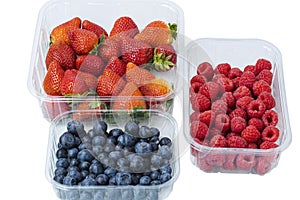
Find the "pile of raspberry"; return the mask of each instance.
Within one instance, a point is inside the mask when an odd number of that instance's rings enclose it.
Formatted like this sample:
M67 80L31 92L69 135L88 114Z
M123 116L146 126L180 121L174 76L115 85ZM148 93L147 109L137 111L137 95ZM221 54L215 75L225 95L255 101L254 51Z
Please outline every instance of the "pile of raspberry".
M272 83L273 77L272 68L272 64L268 59L261 58L256 61L255 65L251 65L245 66L243 71L237 67L233 67L228 63L222 63L214 67L208 62L201 63L197 68L197 74L190 81L190 101L193 112L190 116L190 133L195 142L207 146L217 148L240 148L267 149L279 147L276 143L280 135L280 131L276 126L278 122L278 116L275 110L276 102L272 94ZM218 159L219 158L207 159L201 163L201 167L206 166L205 171L209 171L210 168L216 166L231 170L241 169L244 170L250 170L254 167L257 173L266 173L272 160L255 158L255 155L241 155L234 157ZM207 168L206 164L211 166ZM247 166L245 168L245 161Z

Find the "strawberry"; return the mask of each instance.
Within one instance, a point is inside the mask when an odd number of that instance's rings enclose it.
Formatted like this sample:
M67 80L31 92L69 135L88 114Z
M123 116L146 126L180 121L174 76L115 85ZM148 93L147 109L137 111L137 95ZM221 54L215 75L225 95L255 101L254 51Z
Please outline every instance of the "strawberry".
M139 67L133 63L129 62L126 67L126 81L128 82L132 82L138 86L139 87L143 85L149 81L153 80L155 77L151 72L145 69Z
M124 16L122 17L121 17L116 20L110 33L110 37L120 38L127 37L133 38L139 31L137 26L133 20L129 17L128 16Z
M73 69L74 70L66 70L64 76L62 80L61 87L61 91L62 95L68 96L77 95L81 95L86 92L88 91L88 87L85 82L86 81L82 80L78 75L77 77L77 70Z
M119 97L118 100L114 101L113 108L113 109L118 110L126 110L141 109L145 109L146 107L146 103L141 92L138 88L134 83L130 82L131 83L127 83L124 88L118 96Z
M80 71L77 71L77 75L80 79L84 80L85 83L89 90L91 90L96 91L97 83L97 77L92 74Z
M58 61L58 62L64 70L70 69L74 69L75 68L76 54L72 48L72 47L66 44L60 43L62 44L52 44L49 49L47 53L46 58L45 60L47 69L52 61L54 60Z
M106 69L110 69L121 77L123 77L125 75L126 69L126 64L121 60L117 57L112 57L108 62L108 63L105 68Z
M162 44L155 48L154 53L153 61L154 67L155 70L160 71L167 71L169 70L176 65L177 59L177 55L175 50L171 44Z
M61 43L70 44L70 39L69 41L68 33L69 29L78 28L82 27L81 26L81 19L78 17L77 17L72 18L72 19L57 26L51 31L50 38L50 43L53 44L57 44Z
M97 101L89 102L84 101L79 103L76 109L78 112L73 113L72 118L74 120L84 121L85 120L89 120L93 117L99 117L97 111L96 113L92 112L91 113L87 112L86 111L89 110L105 110L106 108L106 104L100 101ZM80 112L81 111L85 111L85 112Z
M105 38L109 36L108 35L105 29L99 25L88 20L84 20L82 23L82 29L88 30L94 32L98 37L99 38L103 35Z
M75 52L80 55L89 53L90 51L94 49L94 48L98 43L98 37L94 32L87 30L78 28L76 29L72 29L68 31L69 35L70 43Z
M108 62L109 61L111 57L119 57L121 54L120 50L120 46L118 42L112 38L110 37L105 39L104 40L104 41L100 43L98 51L99 56L103 59L104 62Z
M60 114L65 112L70 111L70 107L66 102L60 101L44 101L42 105L44 116L46 116L46 118L54 119L56 117Z
M164 44L170 44L173 42L173 38L176 39L177 35L177 25L175 24L167 24L162 21L158 20L150 23L145 27L145 29L135 36L134 39L146 42L150 44L154 47Z
M96 76L99 76L102 72L105 66L101 58L97 56L93 55L86 54L88 55L82 55L77 57L76 62L76 69L82 71L82 72L86 72L92 74Z
M60 89L62 80L64 75L64 71L57 61L53 60L55 61L52 61L45 76L43 83L43 87L47 95L60 95L61 93Z
M103 73L98 79L97 90L96 90L98 95L101 96L112 96L113 94L116 95L121 91L125 84L124 80L117 74L110 69L105 69Z
M127 39L122 40L121 46L122 56L123 61L127 63L129 62L133 62L134 63L137 65L142 65L148 63L153 57L153 50L151 46L147 43L129 38L125 38Z
M146 96L156 96L154 97L162 96L168 94L171 90L171 85L165 80L161 78L156 78L147 82L147 83L140 87L140 89L143 95Z

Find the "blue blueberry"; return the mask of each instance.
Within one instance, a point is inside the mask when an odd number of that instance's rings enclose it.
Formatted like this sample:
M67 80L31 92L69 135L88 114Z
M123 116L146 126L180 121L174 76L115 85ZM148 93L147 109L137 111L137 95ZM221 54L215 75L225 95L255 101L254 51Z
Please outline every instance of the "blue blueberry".
M132 185L136 185L139 184L139 181L142 176L142 174L132 174Z
M93 127L93 132L94 130L95 134L101 135L105 134L107 130L107 126L106 122L102 121L98 121Z
M126 123L125 126L125 132L134 136L138 136L139 132L139 126L136 122L132 121L130 121Z
M150 177L152 180L158 180L160 176L160 172L157 170L155 170L151 172Z
M78 147L79 152L80 151L84 149L87 149L87 144L85 143L81 143Z
M111 144L116 145L118 144L117 137L111 136L107 138L106 142Z
M152 150L153 152L158 150L159 148L158 144L155 142L149 142L150 146L151 144Z
M73 171L69 171L67 175L68 176L75 179L77 183L81 181L83 179L82 175L79 171L75 170L71 170Z
M158 136L154 136L150 138L149 142L157 144L159 144L159 137Z
M74 177L66 176L65 176L63 180L63 184L65 185L72 186L77 184L77 182L75 178Z
M121 158L123 157L123 156L122 152L118 151L111 151L108 156L110 158L115 160L116 161Z
M151 179L149 176L142 176L139 181L139 184L142 185L150 185Z
M150 144L146 142L139 142L135 144L135 152L139 154L150 153L152 152L152 148L151 144Z
M121 129L115 128L116 129L111 129L109 132L108 136L110 137L113 136L111 137L116 137L116 138L123 134L124 133Z
M55 172L54 170L54 175L57 176L61 175L65 176L67 174L67 170L65 168L59 167L60 168L56 168Z
M59 175L55 175L53 179L55 181L61 184L63 184L63 181L65 177L65 176L61 174Z
M109 181L109 185L116 185L117 184L116 181L116 176L112 176L114 177L110 177Z
M109 177L107 175L103 174L99 174L96 178L97 183L100 185L108 185Z
M85 170L83 170L82 169L81 174L84 180L89 174L89 171Z
M155 180L151 181L150 185L160 185L161 184L160 180Z
M160 136L160 132L159 129L155 128L156 127L151 127L150 129L152 133L153 136L155 136L159 137Z
M116 175L116 184L119 185L130 185L132 181L131 178L131 174L128 172L118 172Z
M97 175L104 172L104 171L103 167L101 163L93 163L89 168L90 173L92 173L96 175Z
M163 162L163 159L160 155L154 154L151 156L151 161L150 159L151 164L154 168L158 168L162 166Z
M173 154L172 151L169 146L165 145L164 145L160 147L158 151L161 157L165 159L169 160L171 159Z
M75 137L75 141L76 145L74 146L78 147L81 143L82 145L82 142L80 138L76 136Z
M68 166L70 167L66 170L69 171L67 172L75 170L76 171L80 171L79 167L77 166Z
M126 133L118 137L118 142L119 142L123 145L127 147L133 147L135 145L136 141L136 137L135 137L132 135ZM121 137L123 137L123 142L120 142L119 139Z
M85 177L88 178L95 179L96 177L96 175L94 174L90 174L87 176Z
M170 147L172 144L172 143L171 139L167 137L164 137L160 139L159 143L161 146L166 145Z
M92 142L91 136L90 138L88 135L86 135L82 137L81 140L83 144L91 144ZM88 148L87 145L86 147Z
M130 163L128 159L124 158L121 158L117 160L117 166L122 169L129 167Z
M113 168L109 167L108 167L104 170L104 174L108 176L110 178L115 176L117 172L117 170Z
M99 145L95 145L97 146L92 146L92 151L94 155L98 155L104 151L104 147Z
M91 164L89 163L91 162L85 161L82 162L81 161L79 165L78 165L81 170L89 170Z
M96 146L97 145L102 146L106 144L106 138L103 136L95 136L92 140L92 145Z
M81 162L87 161L90 162L94 159L93 155L86 149L84 149L80 151L79 152L77 156L77 159Z
M70 149L76 146L76 141L74 135L68 132L66 132L60 137L59 141L62 147L62 148L66 149Z
M64 158L61 158L57 160L56 163L56 167L58 168L62 167L60 168L64 168L66 169L70 166L69 165L68 159Z
M172 167L171 169L170 165L165 165L167 166L164 166L159 169L162 175L163 174L171 174L172 172Z
M100 134L95 134L97 133L93 131L95 130L91 129L89 130L88 130L87 134L90 138L94 138L94 137L99 135Z
M108 153L109 153L115 149L115 145L110 143L106 143L104 146L104 151Z
M145 170L145 164L144 166L145 160L140 156L135 155L129 160L130 162L130 168L133 172L138 173L144 172Z
M56 157L59 159L60 158L67 158L68 157L68 153L66 149L62 148L60 149L58 149L56 153Z
M85 133L84 126L82 123L76 120L74 120L67 123L67 128L68 132L76 136L81 135L84 133Z
M149 138L153 136L153 133L152 133L150 128L146 126L141 126L139 129L139 137L142 138Z
M73 149L69 149L68 152L68 158L72 159L73 158L77 158L77 155L79 151L77 148L71 148Z
M172 178L171 174L167 173L163 173L160 177L160 181L161 183L165 183L166 182Z
M95 179L88 176L81 182L80 181L80 185L83 186L96 186L97 185L97 181Z

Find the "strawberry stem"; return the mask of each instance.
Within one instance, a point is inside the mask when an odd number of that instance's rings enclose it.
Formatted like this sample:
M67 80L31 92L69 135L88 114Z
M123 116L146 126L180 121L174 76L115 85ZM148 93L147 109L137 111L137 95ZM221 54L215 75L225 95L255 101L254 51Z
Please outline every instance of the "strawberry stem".
M176 40L177 36L177 24L173 23L174 24L168 23L169 29L171 30L171 34L174 40Z

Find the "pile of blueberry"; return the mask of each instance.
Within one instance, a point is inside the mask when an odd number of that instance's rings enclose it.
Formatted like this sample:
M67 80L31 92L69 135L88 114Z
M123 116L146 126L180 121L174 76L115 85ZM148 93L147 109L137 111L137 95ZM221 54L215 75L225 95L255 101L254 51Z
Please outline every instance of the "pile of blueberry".
M166 137L160 137L160 132L157 128L145 126L139 126L139 124L133 121L127 122L125 125L124 130L115 128L108 131L107 123L101 120L94 124L92 129L85 131L84 125L78 121L74 120L67 123L67 131L60 136L58 146L56 153L57 160L53 179L57 182L68 186L77 185L84 186L107 185L158 185L166 182L172 178L172 169L170 165L170 161L173 157L172 142L170 138Z

